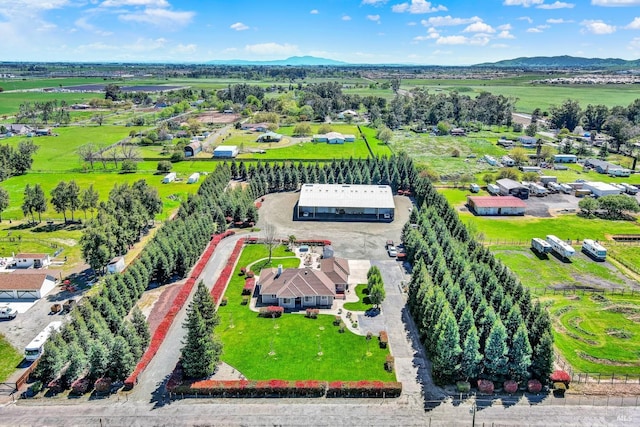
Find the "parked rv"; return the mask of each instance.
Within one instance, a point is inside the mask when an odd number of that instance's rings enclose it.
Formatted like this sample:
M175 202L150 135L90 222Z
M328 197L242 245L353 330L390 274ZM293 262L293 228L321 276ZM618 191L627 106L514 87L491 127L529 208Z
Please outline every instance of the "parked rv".
M561 191L562 191L562 189L561 185L556 182L549 182L547 185L548 188L550 192L557 193Z
M542 186L538 184L534 183L529 183L530 194L535 195L540 197L545 196L548 194L548 190Z
M26 361L34 361L38 359L42 354L44 350L44 346L46 342L54 331L59 332L62 327L62 321L53 321L41 332L25 347L25 351L24 356Z
M624 188L624 192L631 195L636 195L638 192L638 188L633 185L632 185L625 183L621 183L623 184L619 184Z
M602 260L602 261L606 259L607 251L604 247L597 242L591 239L584 239L582 246L582 251L587 254L598 260Z
M566 194L570 194L573 190L573 189L570 185L566 184L559 184L560 186L561 191Z
M497 160L493 157L487 154L487 155L484 156L484 161L485 159L486 163L492 166L494 166L497 164Z
M470 184L470 192L474 193L478 193L480 190L480 186L477 184L474 183Z
M567 259L575 254L575 249L570 245L565 242L554 235L546 235L546 241L550 244L552 251L556 253L563 258Z
M552 249L550 243L540 238L533 238L531 242L531 247L537 252L541 254L549 253Z
M500 189L497 185L493 184L488 184L487 187L487 191L492 195L497 195L500 193Z
M172 172L168 174L163 178L162 183L169 183L175 181L175 180L177 176L175 172Z

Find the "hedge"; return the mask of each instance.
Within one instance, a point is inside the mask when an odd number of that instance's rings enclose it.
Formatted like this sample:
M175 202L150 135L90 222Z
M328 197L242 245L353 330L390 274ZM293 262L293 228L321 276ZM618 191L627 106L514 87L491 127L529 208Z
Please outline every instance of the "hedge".
M398 382L368 381L334 381L328 383L326 397L344 397L367 398L398 397L402 391L402 384Z
M554 383L559 382L563 383L568 389L569 384L571 380L571 376L565 371L561 370L555 370L550 376L550 381Z
M280 317L284 312L284 307L278 306L268 306L266 307L261 307L259 311L259 315L262 317Z
M225 266L210 292L216 304L219 303L223 295L227 285L233 273L237 261L240 255L240 253L245 242L245 238L240 238L237 242ZM248 273L246 277L249 277Z

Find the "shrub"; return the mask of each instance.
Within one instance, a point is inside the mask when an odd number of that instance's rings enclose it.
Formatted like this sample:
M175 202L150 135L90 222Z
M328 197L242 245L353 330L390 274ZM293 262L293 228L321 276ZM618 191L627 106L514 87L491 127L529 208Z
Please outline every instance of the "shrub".
M38 380L39 381L35 381L29 388L30 393L33 395L37 394L42 390L43 384L42 382Z
M339 327L339 331L340 333L344 333L345 331L346 326L344 322L340 321Z
M220 306L226 306L228 302L228 301L227 297L224 297L221 299Z
M172 164L170 161L162 160L164 161L159 161L157 165L157 171L162 173L166 173L170 171L172 168Z
M334 326L338 326L342 323L341 316L337 315L335 315L334 320L333 322Z
M565 371L561 370L556 370L550 375L550 379L552 383L560 382L564 384L566 388L568 388L571 378L569 374Z
M89 389L91 383L89 379L85 377L86 378L82 378L78 379L71 384L71 389L74 394L78 394L81 395L86 393Z
M379 336L379 340L380 348L387 348L388 344L388 336L386 332L387 331L380 331Z
M106 393L110 391L111 389L112 382L111 378L105 377L96 380L94 384L94 387L97 393Z
M458 381L456 384L456 388L458 392L463 393L468 393L470 390L471 386L469 382L467 381Z
M246 272L246 276L247 278L251 278L255 277L255 273L254 272L249 270L249 271Z
M478 379L478 389L481 393L488 394L493 394L494 390L494 385L492 381L484 379L480 379L479 381Z
M529 393L539 393L542 389L542 385L540 381L535 379L533 379L528 381L527 385L527 389Z
M173 153L170 159L171 162L174 163L180 162L184 160L185 158L184 153L181 151L177 151Z
M247 270L246 267L241 267L239 275L241 276L246 274Z
M133 160L129 159L124 159L121 165L121 172L124 173L132 173L136 171L138 167L138 163Z
M242 300L241 304L243 305L247 305L249 301L249 297L248 296L244 296L242 299ZM262 314L262 311L261 312Z
M512 394L518 391L518 384L516 381L512 380L508 380L503 383L503 388L506 393Z
M394 361L394 356L388 354L385 359L385 365L384 363L385 370L387 370L389 372L393 372L395 359Z
M268 306L266 307L262 307L259 312L260 316L265 317L280 317L284 312L284 308L279 306Z
M366 381L335 381L328 384L327 393L327 397L354 397L358 398L385 397L399 397L402 391L402 384L398 382Z
M320 309L311 308L307 308L306 311L306 317L310 318L315 319L318 317L320 311L318 310Z

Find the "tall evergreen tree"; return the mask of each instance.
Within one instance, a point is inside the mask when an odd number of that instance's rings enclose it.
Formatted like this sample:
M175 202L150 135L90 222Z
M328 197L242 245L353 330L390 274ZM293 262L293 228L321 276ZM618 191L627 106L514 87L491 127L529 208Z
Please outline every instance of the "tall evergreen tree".
M208 327L200 312L192 302L188 308L186 324L184 325L187 329L187 334L182 351L182 365L186 376L192 378L201 378L210 376L214 371L221 352L221 344L214 339L212 332Z
M487 375L487 379L494 381L499 381L504 380L508 373L508 360L507 356L508 352L506 341L507 340L506 329L499 319L495 321L487 340L484 351L484 374Z
M533 349L533 353L532 362L530 367L530 371L533 377L542 381L543 383L547 381L550 374L553 368L553 339L550 331L546 331L541 337L537 345Z
M480 346L479 338L476 327L472 324L467 334L462 346L462 350L460 368L460 375L463 379L467 380L479 377L482 369L482 354L479 352Z
M438 384L443 384L450 383L458 373L460 367L459 362L459 358L461 350L459 343L459 335L458 326L452 313L448 306L443 311L437 329L440 331L435 345L435 351L432 357L434 378Z
M513 337L511 347L510 345L508 353L509 363L509 374L513 380L520 381L526 380L528 377L528 370L531 365L532 350L528 338L526 328L522 323Z

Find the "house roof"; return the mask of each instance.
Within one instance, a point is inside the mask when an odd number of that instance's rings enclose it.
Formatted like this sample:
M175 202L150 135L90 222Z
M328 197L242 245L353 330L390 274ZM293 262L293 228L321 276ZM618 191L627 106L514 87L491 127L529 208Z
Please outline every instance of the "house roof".
M200 141L194 141L192 142L185 147L189 147L195 150L201 147L201 145Z
M323 258L320 263L320 270L326 274L333 282L334 284L343 283L347 283L350 272L348 262L345 258Z
M512 196L503 196L499 197L489 196L467 196L468 202L478 208L526 208L526 203L520 199Z
M222 145L217 147L214 150L214 152L231 151L235 151L237 150L237 146L234 145L234 146L229 145L229 146Z
M518 182L514 180L506 178L496 180L496 184L501 187L508 189L523 188L524 186Z
M50 274L41 271L27 270L17 270L11 273L0 274L0 290L5 291L12 290L27 291L38 290L41 288L46 278L47 279L55 282L55 277Z
M323 271L313 270L308 268L300 269L291 268L284 270L278 277L278 270L274 268L271 268L262 270L259 280L261 286L260 290L261 294L274 294L278 298L294 298L308 296L335 296L335 284Z
M19 253L14 256L15 259L42 259L46 258L49 254L39 253Z
M124 260L124 257L120 256L121 257L114 257L108 264L108 265L112 265L116 264L121 260L125 261Z
M365 208L379 208L394 209L395 207L391 187L384 185L358 185L336 184L304 184L301 188L299 202L299 207L308 206L318 206L340 208L348 208L352 207Z

